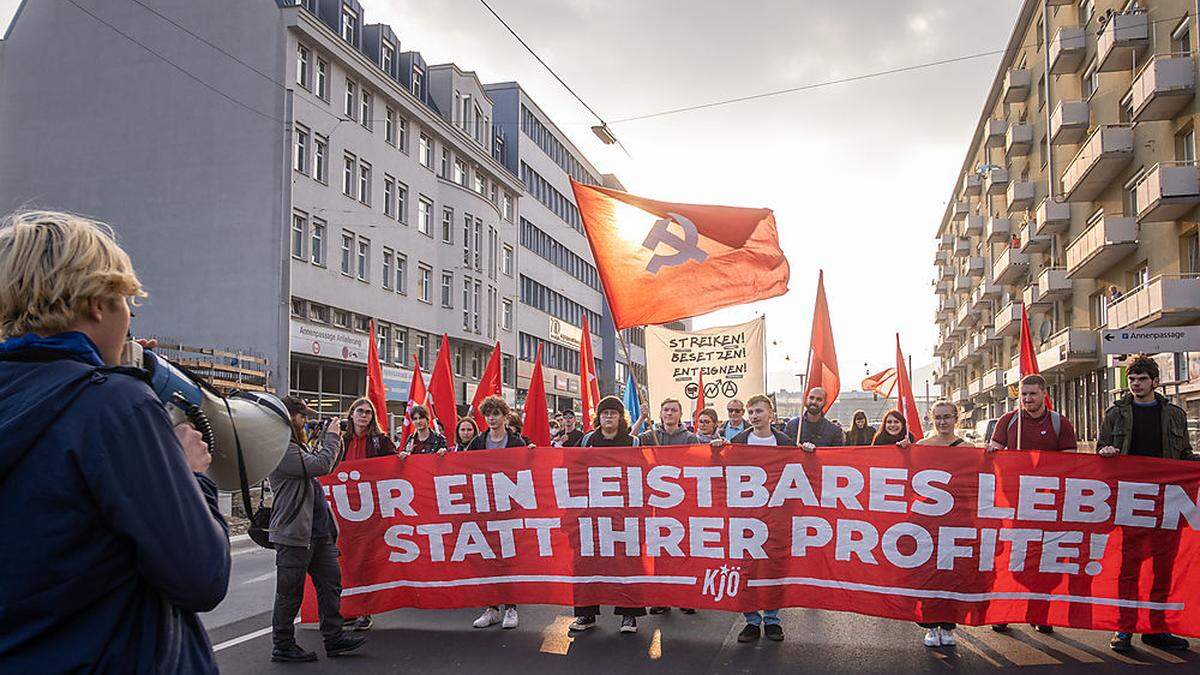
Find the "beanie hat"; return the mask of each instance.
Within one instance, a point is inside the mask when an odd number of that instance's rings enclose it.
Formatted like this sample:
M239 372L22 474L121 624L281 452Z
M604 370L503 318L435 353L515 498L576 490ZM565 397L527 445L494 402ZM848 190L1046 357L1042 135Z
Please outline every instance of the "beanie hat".
M600 400L597 406L597 414L598 414L606 410L613 410L623 414L625 411L624 407L620 399L615 396L610 395L605 397Z

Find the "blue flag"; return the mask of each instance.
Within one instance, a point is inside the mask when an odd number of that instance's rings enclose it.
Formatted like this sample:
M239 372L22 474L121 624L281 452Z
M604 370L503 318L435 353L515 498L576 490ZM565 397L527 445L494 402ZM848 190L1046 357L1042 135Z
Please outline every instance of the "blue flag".
M623 404L629 416L631 424L636 424L640 414L640 405L632 370L631 368L628 372L623 399Z

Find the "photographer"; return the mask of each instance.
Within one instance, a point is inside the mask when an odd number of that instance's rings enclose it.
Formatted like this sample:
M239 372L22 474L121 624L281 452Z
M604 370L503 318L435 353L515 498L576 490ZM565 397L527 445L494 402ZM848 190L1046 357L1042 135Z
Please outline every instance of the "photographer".
M65 213L30 212L13 214L0 223L0 453L0 529L9 534L0 550L0 614L0 672L120 671L125 672L217 672L211 645L196 613L214 609L225 596L231 571L227 526L218 511L216 486L203 474L212 459L198 432L186 425L174 427L142 370L118 367L127 338L133 301L145 295L129 259L106 225Z

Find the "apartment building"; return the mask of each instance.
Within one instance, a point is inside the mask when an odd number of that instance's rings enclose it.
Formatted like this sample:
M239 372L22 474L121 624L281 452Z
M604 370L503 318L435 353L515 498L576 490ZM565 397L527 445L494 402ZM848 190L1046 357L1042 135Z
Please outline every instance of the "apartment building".
M1197 228L1200 183L1196 161L1197 8L1194 0L1027 0L1023 4L938 230L934 285L939 333L936 381L964 409L963 426L997 416L1016 405L1008 389L1018 381L1018 341L1022 306L1028 313L1040 370L1048 378L1056 407L1073 421L1081 440L1094 441L1103 411L1123 387L1121 363L1100 353L1100 329L1200 324L1200 238ZM1166 394L1187 408L1192 418L1200 417L1200 354L1159 354Z
M607 347L602 295L575 277L546 278L543 268L586 274L579 262L557 263L588 251L577 231L552 258L521 252L521 206L546 189L521 173L519 137L497 119L518 114L510 105L501 111L478 76L453 64L427 64L390 26L368 23L369 14L357 0L215 0L203 3L169 0L142 3L23 3L0 49L0 210L32 205L81 212L112 223L151 294L133 322L136 334L258 354L271 363L273 389L305 395L323 413L342 411L365 390L365 364L371 339L376 339L392 413L402 410L416 362L427 374L446 333L460 402L469 401L495 342L502 346L504 394L516 403L528 385L517 381L524 312L576 324L585 305L599 338L596 352L610 371L615 352ZM541 200L531 217L545 232L563 229L570 210ZM559 354L561 370L576 380L555 391L564 406L579 396L576 362ZM526 157L546 182L562 192L567 168ZM541 304L520 304L538 279ZM595 177L597 171L572 147L573 162ZM553 339L545 327L527 334Z

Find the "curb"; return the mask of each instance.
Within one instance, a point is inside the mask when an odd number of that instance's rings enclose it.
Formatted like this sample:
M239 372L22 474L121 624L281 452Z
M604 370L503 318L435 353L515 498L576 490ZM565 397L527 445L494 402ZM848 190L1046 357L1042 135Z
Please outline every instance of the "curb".
M248 534L243 534L239 535L236 535L230 538L230 543L235 544L250 541L250 538Z

